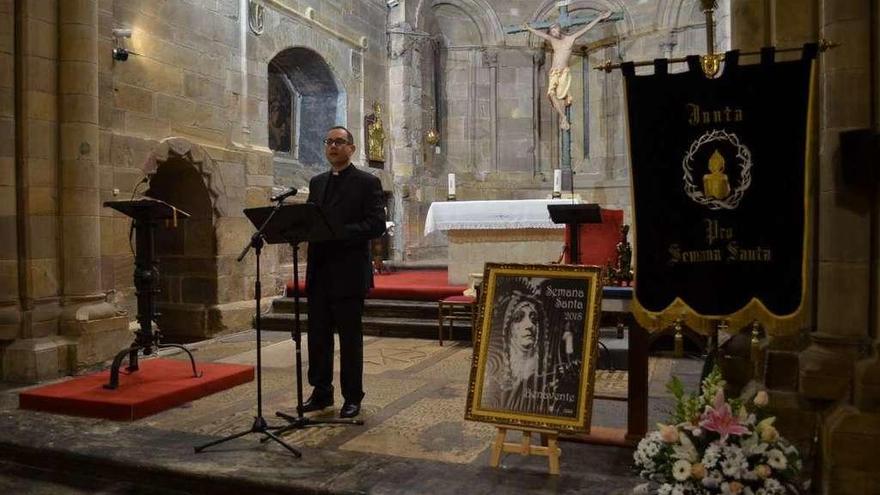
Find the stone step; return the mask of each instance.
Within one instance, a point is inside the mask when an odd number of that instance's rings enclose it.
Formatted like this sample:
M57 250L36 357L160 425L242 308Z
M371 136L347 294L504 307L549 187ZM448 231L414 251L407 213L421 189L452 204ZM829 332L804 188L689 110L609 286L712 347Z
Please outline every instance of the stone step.
M438 302L425 301L366 299L363 321L365 335L386 337L438 339ZM603 326L600 330L600 341L597 364L600 369L627 369L628 332L624 332L622 338L618 338L617 328L613 326ZM293 330L295 318L293 298L285 297L273 300L272 312L262 317L261 326L263 330L289 332ZM444 330L444 340L471 341L471 326L462 321L454 321L452 339L448 334L448 325ZM306 333L308 325L308 298L300 297L300 311L301 331Z
M408 338L438 339L438 326L435 309L434 317L421 319L391 317L363 316L364 334L374 336ZM262 317L261 328L267 331L292 331L294 327L295 317L294 313L270 313ZM453 326L452 340L471 340L471 327L464 322L456 321ZM300 313L301 332L306 332L308 325L308 316L304 313ZM444 331L444 340L448 340L448 325Z
M385 260L384 263L385 267L395 271L435 270L448 270L448 260L444 259L436 259L434 260L406 261Z
M438 303L433 301L388 300L379 299L365 299L364 316L403 318L432 320L436 326L438 314ZM284 297L273 300L273 313L294 313L294 299L290 297ZM300 297L300 310L303 315L308 312L308 302L306 297Z

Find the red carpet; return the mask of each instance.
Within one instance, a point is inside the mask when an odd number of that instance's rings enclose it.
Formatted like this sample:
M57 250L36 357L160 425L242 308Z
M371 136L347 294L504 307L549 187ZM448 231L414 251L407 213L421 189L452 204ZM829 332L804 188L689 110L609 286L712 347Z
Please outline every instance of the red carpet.
M388 299L434 301L453 295L460 295L467 287L463 285L459 286L450 286L447 282L447 270L407 270L403 271L374 275L374 282L375 286L368 295L368 299ZM300 290L305 293L304 281L300 281ZM288 282L288 296L292 288L292 282Z
M253 380L255 369L251 366L224 364L196 363L198 371L204 374L199 378L193 378L190 360L148 359L139 362L140 370L127 375L122 367L120 375L119 386L115 391L102 388L109 380L109 370L29 390L19 394L19 408L69 415L92 417L123 421L139 419Z

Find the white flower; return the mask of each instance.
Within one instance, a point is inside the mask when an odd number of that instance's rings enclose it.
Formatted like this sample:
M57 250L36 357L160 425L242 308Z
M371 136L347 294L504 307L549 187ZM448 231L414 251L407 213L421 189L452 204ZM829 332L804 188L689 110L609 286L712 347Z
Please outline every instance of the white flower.
M650 485L650 483L643 483L633 488L632 492L632 495L649 495Z
M707 468L711 468L715 466L720 457L721 451L720 446L716 444L712 444L705 450L702 461Z
M673 464L672 469L672 473L674 478L679 481L685 481L690 477L691 473L691 464L686 460L678 460Z
M673 487L670 495L685 495L685 491L686 487L682 485L677 484L673 486Z
M657 495L671 495L672 490L672 486L667 484L665 484L660 486L657 492Z
M735 459L723 459L720 464L722 471L726 477L738 478L740 475L740 463Z
M764 489L767 495L784 495L785 491L784 487L777 480L772 478L769 478L764 481Z
M696 448L686 434L679 437L680 444L673 447L674 454L673 458L685 460L691 463L699 461L699 456Z
M767 464L771 467L777 470L782 470L786 469L787 465L787 460L785 456L779 449L774 449L767 452Z

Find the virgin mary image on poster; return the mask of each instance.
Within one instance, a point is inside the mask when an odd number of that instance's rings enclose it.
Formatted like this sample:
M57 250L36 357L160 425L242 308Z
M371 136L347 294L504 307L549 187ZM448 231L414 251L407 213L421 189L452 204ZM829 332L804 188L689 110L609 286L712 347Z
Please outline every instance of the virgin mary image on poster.
M491 323L480 405L486 409L550 416L576 417L585 313L588 285L582 280L498 276L492 306Z

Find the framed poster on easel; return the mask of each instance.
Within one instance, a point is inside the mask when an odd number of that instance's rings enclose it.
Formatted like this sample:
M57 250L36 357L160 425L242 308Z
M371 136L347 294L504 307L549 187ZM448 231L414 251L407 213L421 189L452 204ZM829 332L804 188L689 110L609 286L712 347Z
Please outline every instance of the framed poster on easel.
M590 425L601 298L600 272L597 267L557 265L531 265L486 263L478 317L478 327L468 393L466 419L491 423L500 427L494 450L505 451L502 434L511 429L550 436L554 446L558 433L587 433ZM524 443L517 443L517 452L551 456L551 473L554 452L531 451L550 447L524 447Z

